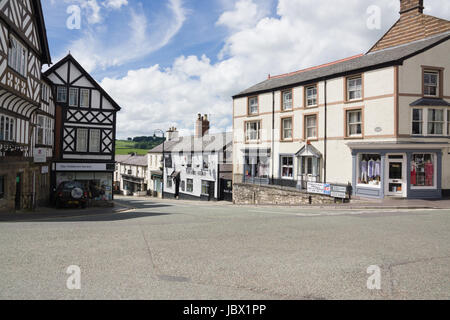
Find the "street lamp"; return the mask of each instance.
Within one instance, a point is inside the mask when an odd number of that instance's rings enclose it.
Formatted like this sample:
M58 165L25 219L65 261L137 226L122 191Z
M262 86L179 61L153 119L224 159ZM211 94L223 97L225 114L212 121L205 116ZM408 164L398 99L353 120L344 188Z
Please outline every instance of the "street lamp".
M165 168L165 133L163 130L159 129L158 129L156 130L155 131L153 137L156 138L156 134L157 132L162 134L163 138L163 145L162 160L163 164L162 177L162 199L164 199L164 190Z

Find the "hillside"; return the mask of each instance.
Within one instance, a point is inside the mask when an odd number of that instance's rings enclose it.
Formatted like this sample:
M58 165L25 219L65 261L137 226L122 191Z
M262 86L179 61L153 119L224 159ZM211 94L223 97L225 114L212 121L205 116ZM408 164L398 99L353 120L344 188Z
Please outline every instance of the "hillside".
M143 137L133 138L133 141L121 140L116 140L116 155L126 155L131 153L135 153L139 155L144 155L148 153L148 151L152 149L162 143L163 138Z

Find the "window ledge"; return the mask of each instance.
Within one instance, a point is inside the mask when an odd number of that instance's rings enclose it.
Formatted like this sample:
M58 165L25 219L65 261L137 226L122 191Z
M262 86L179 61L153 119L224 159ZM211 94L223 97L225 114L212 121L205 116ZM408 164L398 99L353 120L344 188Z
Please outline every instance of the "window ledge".
M344 101L345 104L355 103L362 102L364 101L364 98L361 99L347 100Z

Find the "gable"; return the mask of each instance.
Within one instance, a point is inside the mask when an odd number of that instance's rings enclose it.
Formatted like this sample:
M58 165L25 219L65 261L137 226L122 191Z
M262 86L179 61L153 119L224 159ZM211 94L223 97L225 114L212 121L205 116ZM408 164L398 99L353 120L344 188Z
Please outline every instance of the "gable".
M0 15L2 19L8 22L14 32L18 34L29 46L34 48L35 51L42 55L44 63L50 63L51 61L48 45L43 15L40 0L24 0L20 1L14 0L0 0Z
M368 52L374 52L388 48L397 46L419 40L425 39L435 35L450 31L450 21L423 14L419 13L404 14L373 47Z

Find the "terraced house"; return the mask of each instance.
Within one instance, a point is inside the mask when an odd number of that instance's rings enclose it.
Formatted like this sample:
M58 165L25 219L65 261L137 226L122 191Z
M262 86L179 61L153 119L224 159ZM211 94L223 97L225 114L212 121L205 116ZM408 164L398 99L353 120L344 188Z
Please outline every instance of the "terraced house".
M303 189L308 182L351 184L354 195L368 197L439 198L450 190L450 22L424 14L423 0L400 0L400 18L395 24L367 53L323 65L278 76L272 77L241 92L233 97L233 122L234 130L233 169L234 183L269 184L288 186Z
M46 34L45 24L40 0L0 0L0 7L0 211L10 211L15 209L30 208L41 202L45 202L48 197L50 180L49 173L49 164L52 156L54 112L54 107L50 90L47 82L41 78L41 67L45 64L51 64L51 59Z

